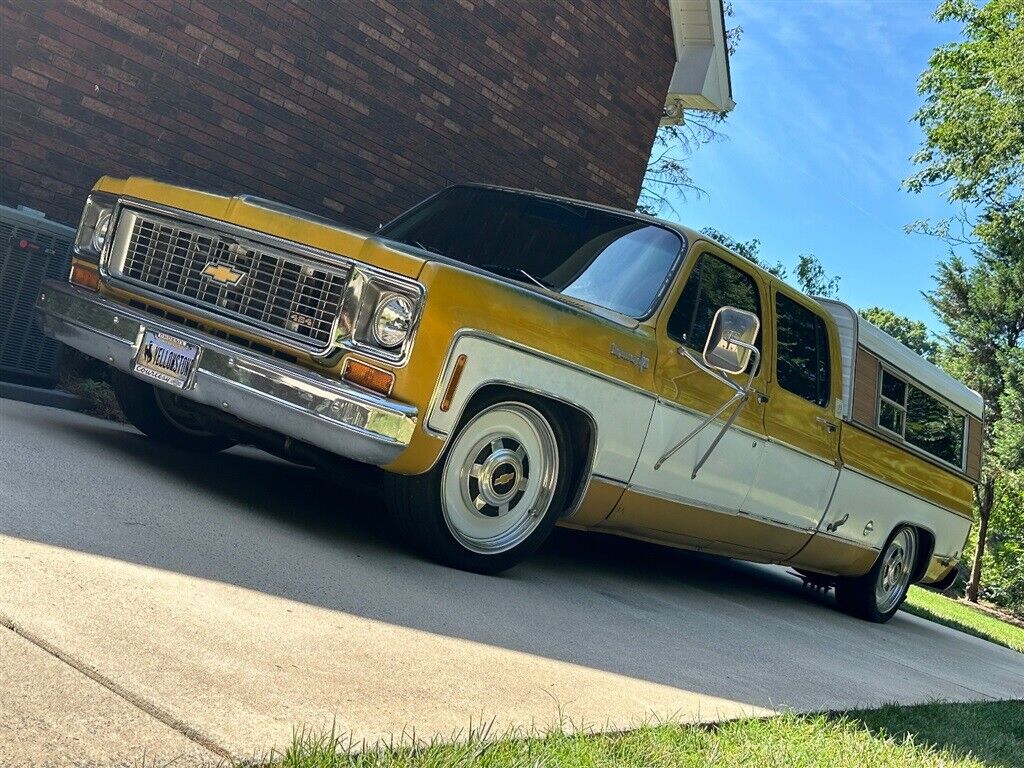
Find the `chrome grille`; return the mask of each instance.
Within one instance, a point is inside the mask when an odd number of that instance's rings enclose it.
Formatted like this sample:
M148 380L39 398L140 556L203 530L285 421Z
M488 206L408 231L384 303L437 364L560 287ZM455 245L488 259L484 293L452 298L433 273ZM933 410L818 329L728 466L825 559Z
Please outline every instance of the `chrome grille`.
M296 254L188 223L137 211L125 211L120 221L131 227L123 258L111 267L114 275L148 287L184 303L251 325L267 329L301 345L322 351L331 346L350 269L344 266L328 266Z

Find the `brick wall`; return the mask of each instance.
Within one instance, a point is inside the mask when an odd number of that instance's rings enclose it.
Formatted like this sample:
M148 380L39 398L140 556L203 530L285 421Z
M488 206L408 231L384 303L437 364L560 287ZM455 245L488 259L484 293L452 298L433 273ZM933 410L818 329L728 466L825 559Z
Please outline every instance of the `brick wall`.
M292 3L287 0L65 0L0 0L0 203L31 205L59 220L76 224L84 194L99 175L146 175L212 189L254 192L370 228L444 185L460 181L481 181L543 190L626 207L635 202L675 56L666 0L530 0L358 0Z

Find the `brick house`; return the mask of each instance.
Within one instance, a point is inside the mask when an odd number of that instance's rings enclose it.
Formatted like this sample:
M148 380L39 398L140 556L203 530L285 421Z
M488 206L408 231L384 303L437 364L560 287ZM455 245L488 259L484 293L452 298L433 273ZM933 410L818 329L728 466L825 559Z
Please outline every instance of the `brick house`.
M58 220L75 224L86 191L100 174L151 176L205 188L249 191L326 214L355 226L373 227L439 187L458 181L481 181L554 192L630 208L635 204L658 121L681 119L683 108L731 109L720 0L533 0L523 3L500 0L350 0L334 3L295 3L288 0L2 0L0 12L0 204L27 204Z

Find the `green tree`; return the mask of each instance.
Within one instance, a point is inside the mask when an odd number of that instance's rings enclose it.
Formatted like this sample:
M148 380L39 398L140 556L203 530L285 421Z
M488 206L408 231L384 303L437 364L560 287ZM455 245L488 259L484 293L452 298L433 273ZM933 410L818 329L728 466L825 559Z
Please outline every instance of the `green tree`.
M1021 416L1024 412L1024 303L1024 238L1003 236L989 249L975 249L975 263L969 264L956 254L939 263L935 289L925 296L948 329L948 346L939 357L942 366L982 395L986 404L985 457L982 479L976 491L978 514L977 546L968 587L968 600L977 601L980 590L986 547L1000 536L1000 529L990 529L993 509L999 505L998 492L1007 487L1019 486L1024 467L1024 449L1021 445Z
M785 278L786 270L782 262L777 262L773 265L766 263L760 255L761 242L757 237L746 241L740 241L713 227L705 227L701 233L751 262L759 265L767 271L781 279Z
M828 275L818 259L812 254L800 254L794 267L795 282L802 292L812 296L833 297L838 293L840 277ZM788 279L788 271L784 264L778 260L773 264L765 260L760 254L761 242L756 237L746 241L740 241L713 227L708 227L701 230L703 234L783 280Z
M926 101L914 116L924 131L923 147L913 158L919 169L904 182L912 193L933 186L944 187L948 200L969 210L980 209L982 215L969 222L963 214L961 220L974 236L982 239L1007 227L1019 229L1024 221L1024 205L1021 198L1024 170L1024 4L1021 0L990 0L978 6L973 0L942 0L935 13L936 21L962 23L964 39L935 49L917 88ZM921 221L911 227L951 238L949 220L933 225Z
M949 329L949 348L939 355L939 364L982 394L986 404L985 457L982 479L975 494L978 511L977 547L972 564L967 598L978 599L987 548L1002 546L1009 523L1004 514L1020 514L1021 507L1006 500L1020 484L1021 467L1021 349L1024 333L1024 76L1024 0L991 0L979 6L970 0L942 0L934 16L940 22L960 22L963 39L936 49L918 83L925 101L914 117L925 133L921 150L913 157L918 170L903 183L913 193L929 187L943 188L949 202L959 207L960 234L955 234L952 221L914 223L909 229L934 233L952 242L970 242L974 248L972 263L954 254L939 263L935 289L927 296L934 310Z
M817 257L812 254L799 254L794 270L795 278L797 283L805 293L813 296L828 297L833 297L838 294L840 277L836 276L828 276Z
M873 306L860 310L859 314L873 324L923 357L932 362L936 362L939 350L939 345L923 322L912 320L891 310L877 306Z

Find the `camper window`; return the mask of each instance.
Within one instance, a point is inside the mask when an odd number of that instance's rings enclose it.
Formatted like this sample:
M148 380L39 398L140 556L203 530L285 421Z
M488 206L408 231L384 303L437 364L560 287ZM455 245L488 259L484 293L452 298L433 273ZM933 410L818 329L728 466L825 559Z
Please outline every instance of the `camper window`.
M898 435L903 439L904 433L906 410L906 383L884 369L881 375L880 397L878 425L883 428Z
M938 400L910 384L908 392L907 421L905 431L905 440L917 447L959 468L963 469L963 453L965 426L965 418L963 414L955 412Z
M936 458L962 469L966 417L935 397L886 369L882 369L879 389L878 426L888 432L893 433L910 445Z

